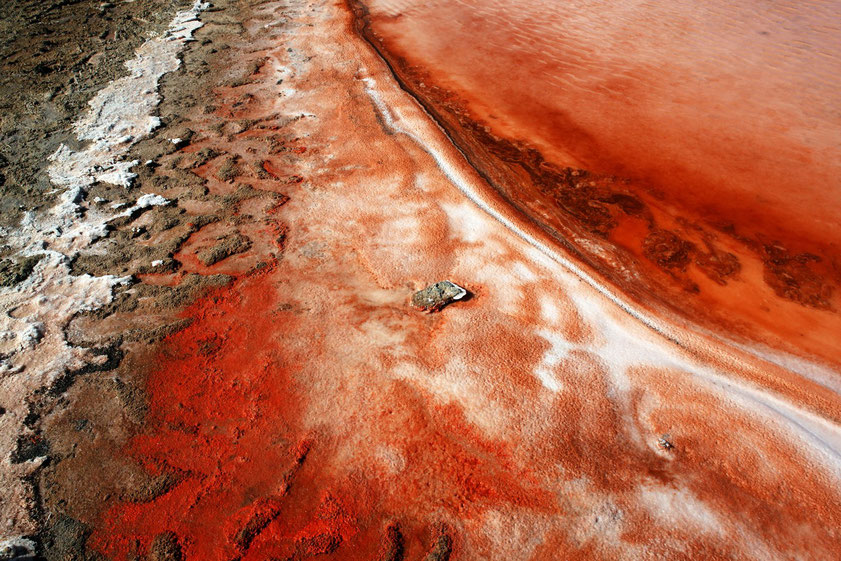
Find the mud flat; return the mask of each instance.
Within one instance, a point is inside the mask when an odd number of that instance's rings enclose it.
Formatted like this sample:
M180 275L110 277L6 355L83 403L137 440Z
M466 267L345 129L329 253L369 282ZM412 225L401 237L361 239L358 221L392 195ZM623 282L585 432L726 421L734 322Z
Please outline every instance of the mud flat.
M21 504L4 505L4 515L17 517L3 535L47 558L164 559L753 559L836 559L841 548L841 432L837 374L830 365L790 358L797 368L766 358L752 346L726 344L721 333L696 329L654 304L609 277L577 246L611 239L582 230L565 246L545 222L519 210L485 166L472 161L474 145L428 101L414 96L404 76L375 49L359 8L333 2L219 2L172 23L180 62L157 79L156 128L106 146L105 161L136 175L126 186L94 166L91 182L43 213L70 206L97 235L71 236L44 228L42 242L67 257L33 264L31 278L2 289L9 318L38 326L28 346L7 351L2 399L14 396L23 406L3 405L2 430L16 446L4 486L20 490ZM102 297L86 309L62 307L60 316L15 301L29 294L58 298L77 283L99 283ZM469 292L434 314L411 306L414 293L444 278ZM27 371L56 349L70 356L33 377ZM48 270L72 281L39 285ZM548 164L542 167L569 179L583 176ZM832 311L792 302L796 309ZM93 142L73 149L87 155Z

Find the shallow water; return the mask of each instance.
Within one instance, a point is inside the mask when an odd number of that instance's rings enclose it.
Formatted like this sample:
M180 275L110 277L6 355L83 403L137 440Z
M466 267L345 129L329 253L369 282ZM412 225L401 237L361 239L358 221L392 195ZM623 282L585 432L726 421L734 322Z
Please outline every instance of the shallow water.
M509 1L401 2L371 1L379 29L402 54L466 97L473 112L503 133L532 142L556 162L644 180L673 200L705 214L752 221L772 231L817 234L821 241L841 233L819 230L833 225L841 198L838 179L841 168L841 89L837 88L841 71L841 4L834 2L585 2Z

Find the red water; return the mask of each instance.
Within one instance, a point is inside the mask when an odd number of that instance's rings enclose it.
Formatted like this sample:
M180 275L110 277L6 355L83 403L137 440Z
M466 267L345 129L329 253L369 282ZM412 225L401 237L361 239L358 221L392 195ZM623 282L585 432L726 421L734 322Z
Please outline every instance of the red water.
M723 217L780 235L803 235L827 243L838 243L837 213L841 204L841 87L841 2L686 1L664 2L453 1L439 2L372 0L377 28L403 56L467 98L470 110L505 135L529 141L557 163L644 180L670 201L717 218Z

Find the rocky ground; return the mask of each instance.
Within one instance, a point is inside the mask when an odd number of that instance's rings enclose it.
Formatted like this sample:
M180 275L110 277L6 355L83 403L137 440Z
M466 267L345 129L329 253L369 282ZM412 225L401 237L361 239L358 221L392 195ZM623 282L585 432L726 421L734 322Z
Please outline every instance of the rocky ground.
M220 1L215 2L13 3L3 24L2 233L0 348L0 525L5 558L84 559L490 559L835 559L841 544L838 488L841 408L831 372L814 367L812 378L639 309L560 249L555 240L511 211L396 78L364 37L349 5L324 1ZM443 307L414 294L445 278L468 292Z

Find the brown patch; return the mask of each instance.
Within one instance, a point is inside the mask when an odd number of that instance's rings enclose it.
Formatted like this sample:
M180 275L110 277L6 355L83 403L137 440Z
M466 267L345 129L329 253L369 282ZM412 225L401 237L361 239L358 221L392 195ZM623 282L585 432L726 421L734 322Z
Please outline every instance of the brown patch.
M148 557L149 561L184 561L185 558L178 540L177 535L173 532L165 532L158 535L150 545Z
M646 257L664 268L685 271L691 260L691 256L694 250L693 244L681 238L673 232L666 230L654 230L643 240L643 250Z
M378 561L402 561L404 557L404 538L397 523L390 523L386 529L385 536L383 537L382 552Z
M765 280L774 290L777 295L796 302L802 305L825 310L831 309L830 300L835 287L813 271L810 265L814 263L819 263L823 260L815 254L803 253L793 255L784 247L778 244L767 244L763 246L765 271L764 276Z
M226 158L217 171L216 176L220 181L227 182L231 182L238 177L242 173L239 166L239 162L240 158L237 156L231 156Z
M249 250L251 246L251 241L246 237L240 234L233 234L220 239L219 243L210 248L202 251L197 254L199 261L206 266L211 266L233 255L245 252Z

